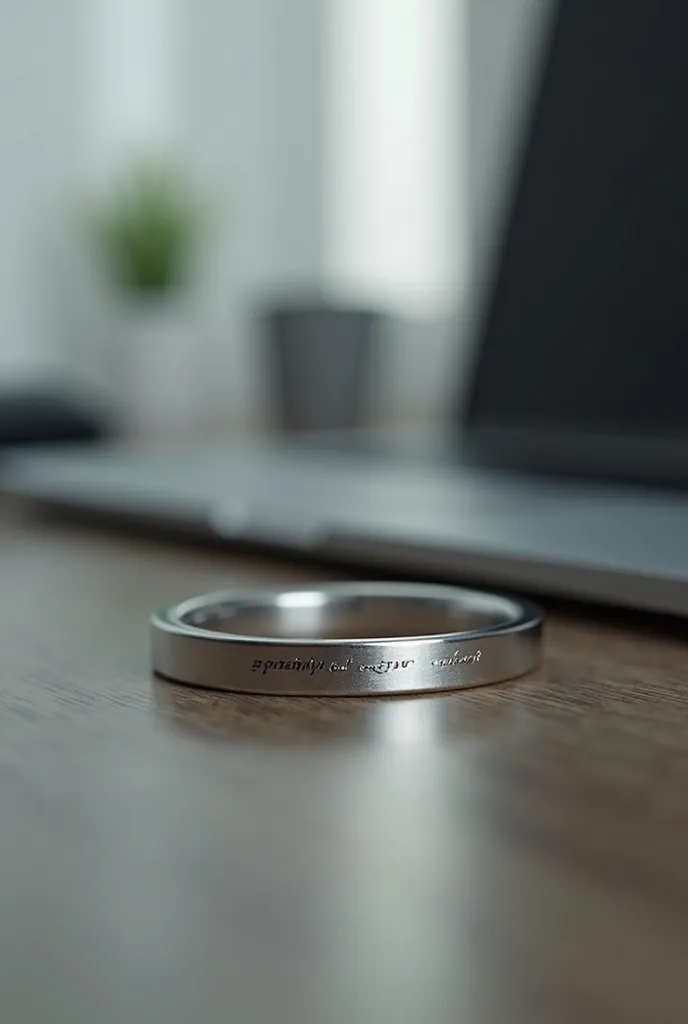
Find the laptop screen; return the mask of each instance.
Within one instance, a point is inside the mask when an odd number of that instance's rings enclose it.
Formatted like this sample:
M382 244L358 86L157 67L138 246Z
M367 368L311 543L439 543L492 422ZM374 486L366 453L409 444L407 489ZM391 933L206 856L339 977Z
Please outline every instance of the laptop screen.
M532 117L481 339L469 417L472 432L544 439L545 460L555 458L552 437L607 438L681 441L681 463L688 459L688 361L688 6L673 0L564 0L555 16L539 94ZM638 460L653 457L647 446L634 449Z

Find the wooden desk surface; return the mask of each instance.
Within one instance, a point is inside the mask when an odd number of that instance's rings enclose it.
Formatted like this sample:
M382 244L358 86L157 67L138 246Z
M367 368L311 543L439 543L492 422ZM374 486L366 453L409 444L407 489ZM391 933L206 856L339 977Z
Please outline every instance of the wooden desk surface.
M51 526L22 526L0 519L0 1018L4 1024L221 1024L378 1024L540 1024L685 1021L688 1014L688 647L681 633L635 617L620 623L553 614L548 625L544 670L523 680L453 695L379 701L251 698L192 691L150 678L146 616L160 602L239 582L325 578L322 571Z

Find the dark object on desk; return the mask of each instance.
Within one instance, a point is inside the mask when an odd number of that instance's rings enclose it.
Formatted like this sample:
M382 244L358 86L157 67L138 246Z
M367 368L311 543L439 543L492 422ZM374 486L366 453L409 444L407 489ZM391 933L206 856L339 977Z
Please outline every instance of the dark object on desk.
M279 426L288 431L350 429L365 425L367 401L375 342L383 318L376 311L323 304L314 304L271 309L264 317L269 372L273 391L273 402Z
M98 440L107 434L105 418L89 407L87 402L71 396L65 391L55 388L35 387L31 388L0 390L0 446L11 446L29 444L44 444L54 442L85 442Z

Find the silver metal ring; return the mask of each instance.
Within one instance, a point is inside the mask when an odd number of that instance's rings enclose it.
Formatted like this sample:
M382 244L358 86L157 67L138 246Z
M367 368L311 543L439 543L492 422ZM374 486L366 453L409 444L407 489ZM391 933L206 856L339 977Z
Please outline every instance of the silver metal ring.
M237 692L316 696L397 694L469 687L497 682L529 672L540 664L542 612L529 602L449 586L415 583L373 582L220 593L197 597L162 610L152 617L153 670L159 675L185 684Z

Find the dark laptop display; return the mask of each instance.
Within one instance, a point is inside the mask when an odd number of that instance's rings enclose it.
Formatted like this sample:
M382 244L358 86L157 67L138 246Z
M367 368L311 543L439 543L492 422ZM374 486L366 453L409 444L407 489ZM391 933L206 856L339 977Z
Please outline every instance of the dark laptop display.
M469 415L470 430L489 447L503 446L506 434L514 453L567 468L616 470L641 476L688 477L688 259L688 6L672 0L567 0L557 12L502 250L482 325L480 352Z

